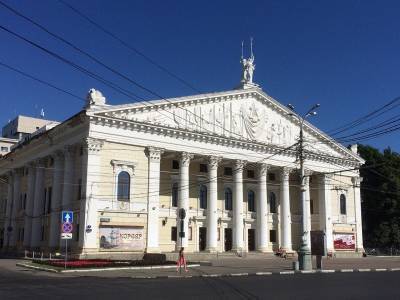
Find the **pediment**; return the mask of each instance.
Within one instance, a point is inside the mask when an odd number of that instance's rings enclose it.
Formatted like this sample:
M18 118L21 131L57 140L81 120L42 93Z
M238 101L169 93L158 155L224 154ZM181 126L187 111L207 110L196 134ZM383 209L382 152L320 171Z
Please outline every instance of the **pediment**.
M145 123L192 132L227 137L235 139L255 142L261 144L283 147L288 147L298 142L299 130L299 125L297 120L288 115L288 109L272 98L267 95L258 89L226 92L163 100L156 103L124 105L120 106L110 106L103 110L96 111L94 115L123 120ZM355 159L359 158L341 145L336 143L310 124L306 123L304 133L305 141L305 148L311 152L340 158Z

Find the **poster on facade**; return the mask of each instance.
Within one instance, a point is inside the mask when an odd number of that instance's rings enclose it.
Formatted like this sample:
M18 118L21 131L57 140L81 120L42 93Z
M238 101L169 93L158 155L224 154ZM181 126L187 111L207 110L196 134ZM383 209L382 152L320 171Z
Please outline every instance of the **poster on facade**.
M142 227L100 227L100 248L104 250L119 250L142 251L144 248L144 236Z
M334 241L334 248L338 250L355 250L355 238L354 234L335 234L333 235Z

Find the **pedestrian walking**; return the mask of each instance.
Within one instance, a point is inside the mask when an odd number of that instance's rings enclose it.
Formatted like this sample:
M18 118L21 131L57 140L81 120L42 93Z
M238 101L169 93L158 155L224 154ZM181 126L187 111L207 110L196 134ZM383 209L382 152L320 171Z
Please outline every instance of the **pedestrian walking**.
M179 252L179 255L177 263L177 273L183 265L184 268L186 273L187 271L188 273L187 267L186 260L184 256L184 247L182 247Z

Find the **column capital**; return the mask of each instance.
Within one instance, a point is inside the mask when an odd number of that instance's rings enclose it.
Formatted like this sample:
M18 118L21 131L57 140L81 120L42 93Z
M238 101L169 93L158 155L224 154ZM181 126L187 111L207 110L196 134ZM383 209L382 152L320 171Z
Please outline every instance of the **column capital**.
M44 168L46 164L47 159L45 158L40 158L36 159L34 163L36 168Z
M222 159L222 157L216 156L208 156L207 159L208 165L210 169L214 169L218 168L218 165Z
M294 171L293 170L292 168L284 167L281 170L282 181L283 180L287 181L289 180L289 176L290 172Z
M352 177L351 179L354 187L360 187L360 185L363 180L363 178L359 176L354 176L356 177Z
M84 148L88 153L89 154L97 154L102 148L104 144L104 140L90 137L86 137L84 141Z
M186 152L181 152L180 154L180 158L181 166L185 166L188 167L190 163L190 160L193 159L194 155L190 153Z
M258 166L258 173L259 177L263 177L267 175L267 170L268 172L269 165L265 163L260 163Z
M247 161L243 160L235 160L234 163L234 168L233 172L236 173L243 172L244 167L247 163Z
M154 147L147 147L146 150L146 154L151 162L157 162L161 160L161 155L163 154L164 150L165 149Z
M320 184L324 184L326 185L330 184L331 181L333 177L333 174L320 174L319 176L319 180Z
M54 160L55 162L59 160L62 160L64 157L64 152L61 150L56 150L55 152L50 155Z

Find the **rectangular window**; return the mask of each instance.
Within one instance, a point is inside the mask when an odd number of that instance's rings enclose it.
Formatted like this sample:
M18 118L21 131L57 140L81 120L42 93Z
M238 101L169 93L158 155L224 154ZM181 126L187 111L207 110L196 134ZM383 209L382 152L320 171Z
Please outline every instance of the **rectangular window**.
M176 243L177 239L177 227L173 226L175 227L171 227L171 241L175 241Z
M268 173L268 180L271 181L275 181L276 179L275 173Z
M179 169L179 162L176 160L172 160L172 169L176 169L175 170Z
M78 223L77 225L76 223L75 228L75 241L79 241L79 228L80 228Z
M77 198L78 196L77 200L81 200L82 196L82 179L80 179L82 178L78 179L78 189Z
M8 151L8 147L6 147L2 146L1 149L2 152L7 152Z
M250 178L255 178L255 174L254 170L247 170L247 177Z
M312 199L310 199L310 213L313 214L314 214L314 205L312 204L314 204Z
M23 209L26 209L26 207L27 195L25 192L24 196Z
M48 193L47 191L48 195L47 208L46 213L49 214L51 213L51 209L52 195L52 187L48 187Z
M220 241L220 234L221 228L217 228L217 240Z
M42 211L44 215L46 212L47 192L47 188L44 189L43 205L43 209Z
M188 240L190 240L191 242L192 238L192 227L189 227L188 230Z
M232 174L233 172L231 167L225 167L224 170L224 175L227 176L232 176Z
M275 243L277 242L277 237L276 230L270 230L270 242Z
M41 241L44 241L45 239L45 227L43 224L41 227Z
M203 173L207 173L208 172L208 168L206 164L200 164L199 167L199 171Z

